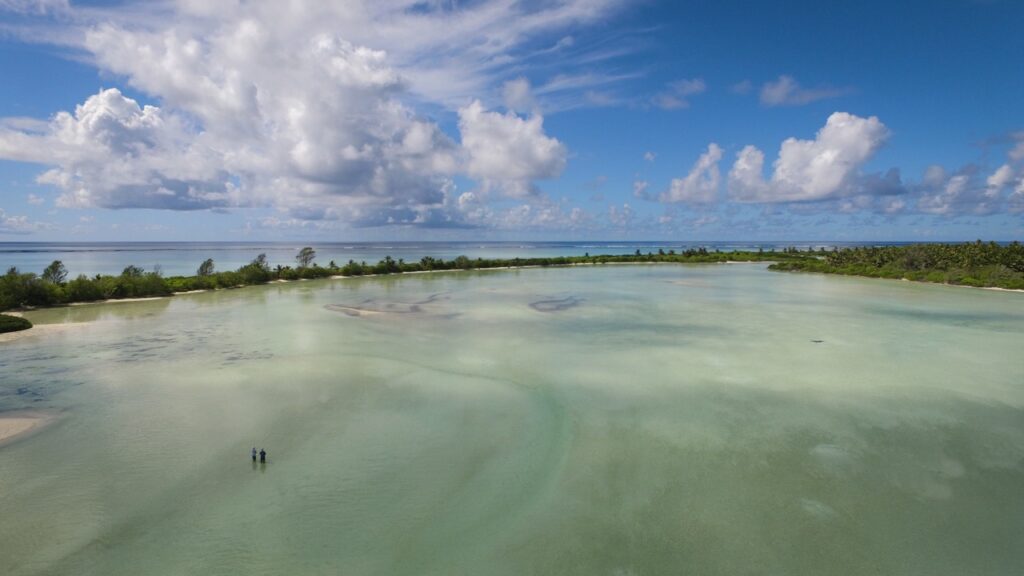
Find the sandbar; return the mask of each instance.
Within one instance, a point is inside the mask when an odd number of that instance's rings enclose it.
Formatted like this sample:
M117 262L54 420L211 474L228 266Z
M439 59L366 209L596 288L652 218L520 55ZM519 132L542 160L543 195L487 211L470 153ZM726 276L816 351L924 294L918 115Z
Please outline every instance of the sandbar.
M0 344L11 342L22 339L43 336L52 335L62 333L90 325L93 322L64 322L66 323L44 324L36 324L31 328L14 332L0 333ZM0 413L1 418L3 413Z
M40 430L46 426L56 421L56 414L36 411L16 411L12 412L0 413L0 446L6 445Z

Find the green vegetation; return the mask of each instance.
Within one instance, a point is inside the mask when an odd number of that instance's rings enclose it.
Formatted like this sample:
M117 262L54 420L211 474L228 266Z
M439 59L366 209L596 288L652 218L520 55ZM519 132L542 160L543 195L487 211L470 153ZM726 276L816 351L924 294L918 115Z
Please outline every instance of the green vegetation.
M0 333L13 332L28 329L32 327L31 322L24 318L15 316L0 314Z
M898 279L979 287L995 287L1011 289L1024 289L1024 245L1017 242L1006 245L979 241L973 243L955 244L920 244L901 246L847 248L833 251L818 258L781 261L770 266L771 270L812 272Z
M146 272L139 267L127 266L119 277L98 275L91 278L81 275L65 283L66 273L59 261L51 264L41 277L31 273L22 273L11 267L0 279L0 310L29 306L45 306L77 302L86 302L106 299L169 295L173 291L159 272Z
M316 255L315 250L311 247L303 247L296 256L296 260L298 267L303 269L309 267L312 263Z
M731 252L709 251L703 248L678 252L660 250L656 253L615 255L549 257L545 258L473 259L463 256L448 260L425 257L415 263L387 257L375 264L351 261L339 267L333 260L326 268L314 262L316 254L311 247L304 247L296 257L297 267L281 266L271 268L264 253L235 271L216 272L212 258L202 262L195 276L164 277L159 270L147 272L136 266L127 266L120 275L79 276L67 281L68 274L61 261L55 261L40 275L9 269L0 279L0 310L114 299L161 296L190 291L241 287L274 281L454 270L479 270L516 267L539 267L628 263L711 263L731 261L772 261L772 270L819 272L956 284L1024 289L1024 246L1016 242L1007 246L978 242L968 244L924 244L907 246L849 248L827 252L822 249L803 252L790 248L783 251Z
M197 270L197 276L205 277L210 276L214 273L215 269L214 262L212 259L206 259L200 266Z
M498 259L471 259L463 255L449 261L426 256L416 263L387 257L375 264L351 261L341 266L332 261L329 266L323 267L315 263L315 250L306 246L296 256L297 267L277 266L272 270L264 253L237 270L216 272L212 258L205 261L198 267L196 276L178 276L164 277L159 270L148 272L136 266L128 266L119 276L101 275L90 277L82 275L66 282L67 272L60 261L53 262L42 275L21 272L12 267L0 279L0 310L116 299L161 296L190 291L232 288L265 283L276 280L292 280L347 276L380 275L430 271L488 269L531 266L563 266L589 264L593 265L617 263L706 263L730 261L771 261L807 258L806 254L766 252L710 252L702 248L677 253L672 250L645 254L592 256Z
M55 284L63 284L67 277L67 270L61 261L57 260L52 262L44 271L42 274L42 280Z

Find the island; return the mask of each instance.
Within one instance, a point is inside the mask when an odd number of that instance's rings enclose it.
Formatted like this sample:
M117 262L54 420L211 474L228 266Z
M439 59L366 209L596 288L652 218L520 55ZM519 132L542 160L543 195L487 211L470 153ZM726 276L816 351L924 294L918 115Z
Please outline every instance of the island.
M678 264L744 262L770 262L769 270L839 274L981 287L1024 290L1024 246L1018 242L1003 244L979 241L971 243L832 248L831 252L823 248L723 252L701 248L615 255L594 255L499 259L470 258L463 255L448 261L427 256L415 262L387 257L374 264L352 261L339 265L333 261L324 267L315 262L316 254L312 247L304 247L296 257L296 266L271 266L264 253L236 270L216 271L213 259L204 260L193 276L165 276L159 271L148 271L136 266L127 266L120 275L81 275L69 280L64 264L56 260L39 275L10 268L0 279L0 311L99 301L168 296L178 293L234 288L280 281L411 273L616 264ZM0 315L0 332L30 328L31 324L23 318Z
M815 258L788 259L770 264L769 269L779 271L809 272L893 279L997 289L1024 290L1024 246L1019 242L1004 244L979 241L970 243L948 244L915 244L900 246L856 247L834 250Z

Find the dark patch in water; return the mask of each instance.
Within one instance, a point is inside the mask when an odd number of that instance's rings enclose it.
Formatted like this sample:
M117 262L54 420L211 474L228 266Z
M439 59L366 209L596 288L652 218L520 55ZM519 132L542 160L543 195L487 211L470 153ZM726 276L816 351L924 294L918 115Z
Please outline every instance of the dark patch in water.
M541 300L530 303L529 306L536 311L546 313L563 311L580 305L584 299L574 296L569 296L561 299L555 299Z
M815 339L810 341L813 343L817 343L816 344L825 342L823 341L825 340L819 340Z
M351 317L356 317L378 315L429 315L433 317L452 318L458 314L432 314L423 307L448 298L443 292L431 295L424 299L410 303L402 302L379 302L374 299L367 299L356 305L330 304L324 306L325 309L335 312L340 312Z
M1021 315L1000 313L925 309L888 306L866 306L865 309L872 313L893 317L899 317L911 320L937 323L951 326L975 328L1004 332L1020 332L1021 319L1024 319Z
M358 317L362 315L361 312L364 310L354 307L348 307L346 306L329 304L325 306L325 309L336 312L340 312L348 316L353 317Z

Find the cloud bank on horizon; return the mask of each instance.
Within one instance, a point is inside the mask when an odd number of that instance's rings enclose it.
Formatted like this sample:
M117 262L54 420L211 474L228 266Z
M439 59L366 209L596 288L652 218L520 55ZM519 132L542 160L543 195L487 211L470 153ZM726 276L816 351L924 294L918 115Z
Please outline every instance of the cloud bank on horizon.
M623 0L564 0L548 3L483 0L475 3L348 0L340 3L182 0L126 7L105 7L59 1L2 0L0 10L12 17L3 30L10 45L49 46L97 71L109 86L85 93L73 110L53 110L49 118L6 115L0 121L0 159L41 167L19 196L0 188L0 235L44 233L72 238L92 216L66 227L48 221L69 212L109 214L145 208L174 222L184 213L220 214L238 230L292 230L305 235L360 231L462 234L685 235L707 229L756 231L757 220L773 220L776 227L846 218L848 227L957 229L983 236L993 222L1003 235L1021 236L1024 213L1024 133L1009 114L1001 133L990 135L984 158L953 169L915 157L922 175L910 179L896 161L878 156L905 133L899 118L835 110L862 91L840 76L805 85L789 73L766 72L760 87L748 78L726 83L695 75L663 81L645 54L656 51L639 20L617 28L615 22L637 11ZM665 165L670 153L637 136L635 158L621 158L629 117L658 114L701 152L687 164ZM720 139L691 120L714 97L720 106L744 106L747 114L800 114L799 131L783 123L763 135L754 124ZM621 173L621 189L584 194L573 180L581 176L606 188L610 171ZM603 117L609 120L603 144L586 137ZM817 116L816 132L805 130Z

